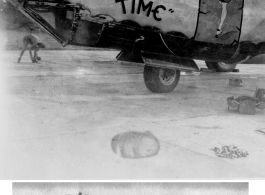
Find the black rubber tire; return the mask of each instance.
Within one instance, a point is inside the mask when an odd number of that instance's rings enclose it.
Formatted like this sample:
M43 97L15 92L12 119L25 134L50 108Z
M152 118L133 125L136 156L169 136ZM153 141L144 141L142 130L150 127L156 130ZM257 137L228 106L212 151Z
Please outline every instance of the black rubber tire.
M146 86L151 92L158 93L168 93L173 91L176 87L179 81L180 77L180 71L176 69L169 69L158 67L154 67L146 65L144 69L144 81ZM161 76L162 73L164 77L169 76L165 79L169 78L169 81L162 80L164 79Z
M208 69L212 70L215 69L213 70L217 69L215 67L216 63L215 62L205 61L205 63Z
M216 70L218 72L232 72L235 68L237 64L229 64L222 62L213 62L205 61L206 65L208 68L208 69L212 70Z

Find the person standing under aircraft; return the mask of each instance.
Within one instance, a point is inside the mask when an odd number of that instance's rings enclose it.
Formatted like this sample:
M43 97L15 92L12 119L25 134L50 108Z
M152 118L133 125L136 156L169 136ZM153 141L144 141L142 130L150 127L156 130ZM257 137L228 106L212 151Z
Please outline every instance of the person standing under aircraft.
M23 46L22 50L18 59L18 62L19 64L24 53L27 48L28 44L29 45L31 46L27 49L29 49L29 53L32 61L34 63L38 63L38 60L41 60L40 56L39 58L37 52L38 52L40 48L45 48L46 46L36 35L30 34L28 35L26 35L23 39ZM34 50L34 56L32 56L32 50Z

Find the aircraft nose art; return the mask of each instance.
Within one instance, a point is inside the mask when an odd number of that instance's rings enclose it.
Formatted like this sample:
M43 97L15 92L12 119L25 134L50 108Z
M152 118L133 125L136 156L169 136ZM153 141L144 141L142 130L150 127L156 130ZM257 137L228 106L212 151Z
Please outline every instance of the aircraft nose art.
M72 3L80 3L86 7L90 12L92 16L103 15L111 16L115 22L128 21L128 20L133 21L137 23L143 27L147 26L151 26L156 28L160 30L164 33L171 32L179 32L190 38L193 37L196 29L198 13L199 4L199 0L133 0L72 0L68 0Z
M198 23L195 38L196 41L205 42L215 43L225 45L236 45L239 41L240 36L241 34L241 30L243 15L244 0L200 0L200 5L198 17Z

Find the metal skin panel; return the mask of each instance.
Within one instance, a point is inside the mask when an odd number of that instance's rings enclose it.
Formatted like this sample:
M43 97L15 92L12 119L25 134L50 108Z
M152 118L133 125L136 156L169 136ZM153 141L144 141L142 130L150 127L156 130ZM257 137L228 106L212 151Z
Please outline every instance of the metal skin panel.
M185 58L236 63L260 54L265 53L265 38L264 34L265 26L265 12L263 11L265 7L265 1L261 0L178 0L81 0L18 0L10 0L13 4L21 7L22 12L26 10L26 15L34 18L36 22L44 24L44 28L49 32L60 42L64 45L68 44L112 48L130 51L136 49L142 51L156 53L162 55L171 55ZM141 44L135 47L136 41L142 38ZM37 17L38 14L43 17Z
M197 14L199 6L199 0L137 0L83 0L70 0L71 4L80 3L90 10L91 14L95 16L101 14L110 16L117 22L126 20L130 20L135 22L142 26L151 26L155 27L159 29L164 33L172 31L176 31L184 33L188 38L193 37L196 29L197 19Z
M265 1L263 0L246 0L245 3L244 8L244 12L242 26L241 38L240 41L250 41L256 44L265 41L265 34L264 36L265 28Z
M180 32L189 38L191 38L196 35L196 40L200 41L201 40L210 42L212 41L216 42L213 36L209 36L209 32L205 31L211 39L209 40L204 34L201 38L201 33L198 31L200 27L200 23L197 24L198 19L201 14L198 14L198 11L205 11L204 5L199 8L200 4L200 0L156 0L154 1L143 0L146 6L149 2L153 2L151 11L149 16L146 16L149 8L144 11L142 5L139 14L137 14L140 0L125 0L127 1L117 0L70 0L65 2L69 2L74 4L78 3L83 5L90 10L92 15L96 15L100 14L109 15L117 21L130 20L137 22L142 26L152 26L160 29L165 33L172 31ZM240 41L250 41L256 44L265 41L264 31L265 29L265 0L248 0L244 2L243 18ZM215 21L204 21L204 23L208 23L208 27L213 35L218 25L221 14L221 6L218 0L201 0L202 1L212 1L214 10L217 10L212 18ZM234 14L230 15L229 7L243 0L233 0L228 3L228 17L224 23L229 25L233 19L231 20L234 16L238 17L240 14ZM165 6L166 10L159 8L158 10L157 17L163 19L160 21L156 21L153 16L155 12L151 12L159 5ZM8 0L15 5L20 6L19 2L23 2L23 0ZM89 12L84 12L82 18L82 19L89 18ZM123 11L122 3L123 1L126 9L126 15ZM59 0L48 0L48 2L64 2ZM134 13L131 14L133 2L135 2L134 8ZM196 31L197 25L198 26L197 33ZM231 8L232 13L234 8ZM239 21L237 18L235 22Z
M239 46L239 42L241 33L241 28L243 16L244 0L231 0L227 1L211 0L173 0L175 1L157 0L152 1L146 0L101 0L100 4L95 0L83 0L78 2L85 6L90 12L87 16L88 21L91 16L103 15L112 17L113 22L132 21L143 27L150 26L162 32L159 36L155 36L157 42L162 43L171 54L182 57L188 57L196 59L204 58L216 61L221 60L226 60L234 56ZM160 48L150 47L155 52L160 52ZM78 0L70 0L74 5ZM148 34L147 42L152 42ZM145 45L147 49L150 45ZM239 58L245 58L244 55Z

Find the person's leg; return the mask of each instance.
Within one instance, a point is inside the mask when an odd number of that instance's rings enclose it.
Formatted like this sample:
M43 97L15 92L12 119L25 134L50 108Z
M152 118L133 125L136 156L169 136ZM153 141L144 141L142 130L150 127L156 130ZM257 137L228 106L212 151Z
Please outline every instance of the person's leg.
M37 64L38 60L38 53L37 55L38 49L36 49L38 48L34 49L34 62L36 62Z
M37 46L33 46L32 48L31 46L31 51L33 48L34 52L34 55L32 61L34 63L38 63L38 59L37 61L38 55L37 53L39 49Z
M24 53L24 51L27 49L22 48L22 50L20 54L20 57L18 58L18 62L19 64Z
M34 48L30 47L29 50L30 57L33 63L35 62L34 57L32 54L32 49Z
M38 49L37 52L41 49L47 48L46 47L46 45L45 44L41 42L42 43L38 43L37 47L38 45ZM37 54L36 58L39 62L41 59L38 55L38 53L35 54Z
M23 45L22 48L23 46L21 53L20 52L20 57L18 58L18 62L19 64L24 53L27 48L27 46L28 44L26 39L24 37L23 41Z
M219 38L220 34L221 36L222 31L222 27L225 20L227 16L227 3L221 2L220 2L222 6L222 11L221 20L218 28L216 34L216 38Z
M227 16L227 3L221 3L222 7L222 11L221 20L219 27L219 29L222 29L223 24Z

